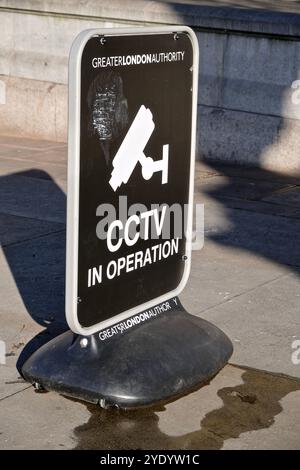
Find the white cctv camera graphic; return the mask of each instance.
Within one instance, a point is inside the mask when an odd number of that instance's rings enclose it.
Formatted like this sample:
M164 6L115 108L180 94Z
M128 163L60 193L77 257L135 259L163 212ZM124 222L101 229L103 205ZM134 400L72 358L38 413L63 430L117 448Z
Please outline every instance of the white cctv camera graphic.
M112 162L113 169L109 183L114 191L123 184L127 183L137 163L140 162L142 169L142 175L145 180L149 180L153 176L154 172L162 172L162 184L168 183L168 167L169 145L163 145L162 159L158 161L154 161L151 157L146 157L144 153L144 149L148 142L152 134L155 127L151 111L142 104L129 129Z

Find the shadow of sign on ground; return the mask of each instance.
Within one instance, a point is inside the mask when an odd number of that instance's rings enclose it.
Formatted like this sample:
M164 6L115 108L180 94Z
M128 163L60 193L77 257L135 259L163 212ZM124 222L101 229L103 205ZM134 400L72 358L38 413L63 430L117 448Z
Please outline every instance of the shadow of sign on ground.
M2 176L0 180L0 199L2 203L2 208L0 216L0 240L3 251L18 290L27 311L33 320L46 328L42 332L25 346L18 360L18 367L19 371L24 362L39 346L66 329L64 301L65 264L65 195L46 171L33 169Z
M300 253L298 249L300 242L300 175L290 176L266 170L222 165L210 162L209 166L212 172L212 176L204 180L196 180L196 189L212 201L222 204L227 223L226 229L213 230L208 221L205 227L207 239L214 241L218 244L245 250L257 256L271 260L278 264L287 266L298 274L300 265Z

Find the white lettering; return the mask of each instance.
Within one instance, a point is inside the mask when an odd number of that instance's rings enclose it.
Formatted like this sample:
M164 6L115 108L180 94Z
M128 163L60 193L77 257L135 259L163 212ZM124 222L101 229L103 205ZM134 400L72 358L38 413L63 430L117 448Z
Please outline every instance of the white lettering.
M119 240L114 246L112 243L112 233L115 228L120 228L118 229L122 230L123 226L122 222L119 220L117 220L115 221L109 225L107 233L107 244L109 251L114 252L118 250L121 247L122 241L124 239L120 238Z

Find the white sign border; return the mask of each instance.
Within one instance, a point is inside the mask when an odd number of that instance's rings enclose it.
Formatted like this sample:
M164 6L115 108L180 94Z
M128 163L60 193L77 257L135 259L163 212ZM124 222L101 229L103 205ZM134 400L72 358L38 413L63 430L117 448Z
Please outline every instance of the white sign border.
M191 238L192 228L193 196L194 190L194 175L196 140L197 103L198 93L199 50L197 37L191 28L184 26L162 26L160 27L122 28L106 29L91 29L81 32L75 39L72 45L69 58L69 100L68 123L68 178L66 255L66 276L65 301L66 319L71 330L76 333L85 336L93 334L129 317L148 309L173 297L178 296L185 286L189 277L191 264L191 241L186 243L185 251L186 257L184 273L180 282L176 289L143 304L138 305L111 318L98 323L90 327L83 327L79 322L77 313L78 299L78 242L79 220L79 188L80 166L80 107L81 85L81 59L84 48L89 39L94 36L108 36L157 34L186 32L191 40L193 51L192 131L191 136L190 175L187 226L187 232Z

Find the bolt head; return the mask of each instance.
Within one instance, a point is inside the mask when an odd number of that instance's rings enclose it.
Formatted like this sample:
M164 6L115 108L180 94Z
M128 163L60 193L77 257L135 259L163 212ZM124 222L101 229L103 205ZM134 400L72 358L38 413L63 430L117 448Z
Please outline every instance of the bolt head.
M88 344L88 339L86 338L82 338L80 341L80 347L82 348L86 348Z

